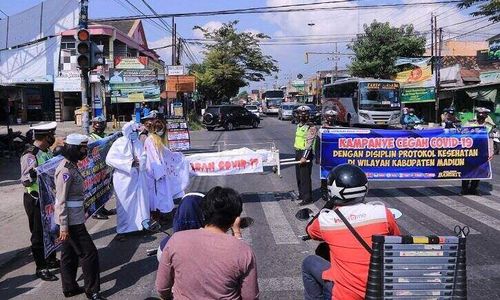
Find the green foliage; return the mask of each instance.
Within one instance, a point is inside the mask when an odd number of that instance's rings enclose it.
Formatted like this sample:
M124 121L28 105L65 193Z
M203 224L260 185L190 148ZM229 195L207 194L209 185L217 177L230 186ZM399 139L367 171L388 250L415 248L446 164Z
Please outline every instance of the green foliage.
M477 10L471 13L471 15L476 16L488 16L490 21L495 22L500 22L500 0L462 0L458 5L459 8L468 8L472 6L477 6Z
M415 57L422 56L425 52L425 47L426 39L415 32L412 25L404 25L398 28L390 26L390 24L375 21L369 25L364 24L364 33L348 47L356 54L349 68L351 75L359 77L370 77L386 79L392 78L398 71L394 64L397 57Z
M188 114L188 127L190 131L194 131L203 129L204 128L202 123L199 118L199 116L194 109Z
M262 34L256 34L248 32L237 32L236 25L238 21L233 21L222 25L221 28L211 31L198 26L194 26L203 32L205 38L214 42L206 44L204 52L205 56L204 61L200 64L194 64L189 67L191 73L196 76L198 92L207 100L211 100L215 103L219 103L223 101L228 101L231 97L236 96L240 88L246 86L251 81L263 81L265 76L278 71L275 60L270 56L264 55L258 43L259 39L269 38Z

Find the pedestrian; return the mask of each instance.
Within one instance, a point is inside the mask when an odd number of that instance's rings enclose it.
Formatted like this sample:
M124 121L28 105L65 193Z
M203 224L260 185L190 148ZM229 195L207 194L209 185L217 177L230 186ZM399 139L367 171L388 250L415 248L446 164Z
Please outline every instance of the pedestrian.
M117 212L117 225L116 230L120 240L124 240L124 234L127 233L142 230L142 221L150 218L149 202L145 169L145 156L143 143L139 139L140 126L131 120L122 127L123 136L117 139L112 145L106 157L106 164L114 168L113 175L113 185L116 198Z
M55 281L59 279L51 273L49 269L59 268L59 262L56 257L55 252L46 258L44 254L43 229L42 224L39 198L39 186L37 180L37 173L35 168L43 164L54 156L49 148L56 142L54 136L57 125L56 121L51 123L32 126L31 129L34 139L33 144L25 150L20 159L21 169L21 182L25 188L23 199L24 208L27 215L31 234L31 250L36 266L35 276L45 281Z
M97 250L85 226L84 195L84 179L78 169L77 163L82 160L87 156L88 146L87 148L88 137L80 134L69 134L66 139L63 154L64 158L57 167L55 173L56 198L55 207L55 222L60 228L59 238L62 243L61 252L61 277L63 293L65 297L71 297L85 292L87 298L95 300L104 299L100 294L100 276L98 254ZM80 288L76 280L77 271L79 264L81 264L84 278L84 288Z
M328 177L329 200L316 216L309 223L306 229L307 234L314 240L324 241L328 245L330 261L316 255L307 256L302 262L302 275L304 287L304 299L344 299L361 300L365 298L370 259L370 248L372 235L400 235L400 231L392 213L383 204L363 203L368 190L368 181L366 175L359 167L349 164L342 164L331 170ZM345 216L343 221L341 215Z
M156 289L162 298L167 298L172 294L174 299L258 299L259 295L257 276L256 259L251 247L242 240L226 234L240 215L242 211L242 202L241 197L234 189L217 187L211 189L203 199L202 208L205 224L203 228L177 232L172 235L165 248L160 259L156 280Z
M313 145L317 135L317 129L311 121L310 123L310 107L305 105L297 107L298 120L299 122L297 126L294 145L295 151L295 160L298 162L295 168L296 172L296 178L299 194L299 205L306 205L313 202L312 195L312 185L311 180L313 151Z
M89 142L93 142L99 140L104 139L106 136L105 130L107 125L106 120L104 116L98 116L92 119L92 126L93 132L89 134ZM103 206L94 213L92 217L99 220L107 220L109 215L116 215L116 209L107 210L104 204Z
M466 123L465 127L485 127L488 133L496 126L489 117L490 110L486 108L482 107L478 107L476 110L476 118ZM462 180L462 185L460 195L480 195L478 188L480 181L478 180ZM491 145L489 140L489 146L488 144L489 151L489 156L492 157L492 150L493 146Z
M338 127L336 124L336 118L338 114L335 110L331 109L324 112L325 121L319 131L315 144L316 164L320 164L321 160L321 151L320 147L321 139L322 134L329 129L332 129ZM328 201L328 195L327 182L326 178L321 180L321 193L323 201Z

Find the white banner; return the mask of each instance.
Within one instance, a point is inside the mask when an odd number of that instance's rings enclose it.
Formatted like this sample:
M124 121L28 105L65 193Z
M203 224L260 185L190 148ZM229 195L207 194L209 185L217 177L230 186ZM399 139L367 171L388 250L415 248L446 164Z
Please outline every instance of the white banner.
M77 74L70 73L66 74L63 74L59 76L54 78L54 91L65 92L81 92L81 81L80 74Z
M181 75L185 75L185 71L184 66L168 66L167 69L167 75L170 76Z
M230 154L223 152L219 152L215 154L198 154L186 157L190 164L192 173L196 176L209 176L232 175L239 174L258 173L263 172L263 164L262 155L257 153Z

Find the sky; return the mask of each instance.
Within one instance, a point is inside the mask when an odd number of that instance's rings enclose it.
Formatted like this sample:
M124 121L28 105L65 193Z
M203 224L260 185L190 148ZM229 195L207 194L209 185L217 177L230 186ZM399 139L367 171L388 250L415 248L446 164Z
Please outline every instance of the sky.
M422 5L408 7L343 11L327 9L313 11L264 14L219 15L207 17L188 17L176 18L178 33L185 39L202 38L201 32L192 28L197 25L206 28L218 28L222 23L234 20L240 21L236 28L242 31L261 32L271 37L270 42L275 45L262 45L263 53L270 55L276 60L280 70L276 80L274 76L267 78L265 82L251 84L247 89L268 88L285 85L290 80L296 79L299 73L306 78L313 76L318 70L332 70L336 61L340 70L344 69L351 59L348 55L341 55L335 60L332 55L316 54L309 55L308 64L305 63L305 52L333 52L337 41L338 52L348 54L347 44L359 33L363 33L363 24L370 23L374 20L388 22L395 26L412 23L417 31L430 31L431 12L438 16L438 27L444 27L444 39L451 38L489 24L486 18L471 21L461 24L455 24L475 18L469 15L470 11L460 10L452 4L435 4L436 0L362 0L338 4L324 4L320 7L369 5L389 3L433 2L433 5ZM202 0L146 0L159 13L172 13L206 11L306 3L325 2L325 0L218 0L214 1ZM95 18L134 15L140 14L125 0L89 0L89 15L91 19ZM171 34L163 28L149 20L143 20L149 47L168 46L171 42ZM0 0L0 9L8 15L13 15L41 2L40 0ZM496 24L459 38L463 40L484 40L500 32L500 24ZM199 62L203 59L202 46L193 44L189 46ZM147 14L151 13L141 0L127 0ZM170 49L157 50L166 64L170 62ZM191 64L190 60L183 56L183 64ZM0 12L0 19L5 16ZM172 20L165 20L169 25ZM297 45L298 41L303 45Z

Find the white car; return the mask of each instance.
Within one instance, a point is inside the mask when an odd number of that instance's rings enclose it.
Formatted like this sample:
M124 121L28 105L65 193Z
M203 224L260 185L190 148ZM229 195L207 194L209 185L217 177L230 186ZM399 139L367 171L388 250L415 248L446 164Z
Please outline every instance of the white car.
M249 111L256 115L256 116L260 118L260 113L259 108L255 105L246 105L245 108Z

